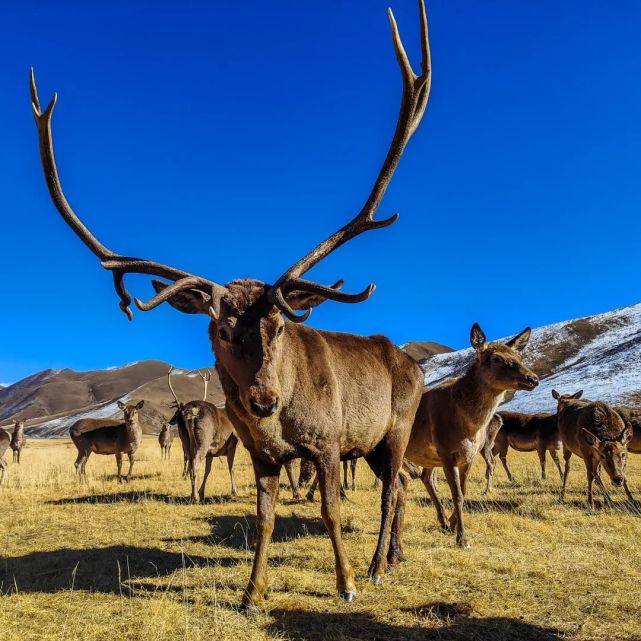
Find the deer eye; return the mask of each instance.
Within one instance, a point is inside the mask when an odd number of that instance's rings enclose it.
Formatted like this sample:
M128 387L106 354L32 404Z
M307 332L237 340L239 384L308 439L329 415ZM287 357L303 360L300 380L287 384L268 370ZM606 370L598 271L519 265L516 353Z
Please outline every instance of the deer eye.
M230 338L228 331L224 328L220 328L218 331L218 336L221 341L229 342Z
M284 330L284 325L281 325L278 329L276 335L277 337L282 335Z

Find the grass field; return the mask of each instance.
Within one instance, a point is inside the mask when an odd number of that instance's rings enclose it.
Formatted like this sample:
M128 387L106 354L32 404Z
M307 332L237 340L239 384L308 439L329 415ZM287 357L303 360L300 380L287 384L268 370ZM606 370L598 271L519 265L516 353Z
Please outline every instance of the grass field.
M347 549L358 577L358 601L347 605L334 596L334 557L319 514L319 503L294 503L284 484L271 551L269 605L264 613L247 617L235 610L249 575L254 527L253 475L247 454L240 448L236 468L241 497L230 500L227 470L215 463L206 505L190 505L184 500L189 485L180 476L182 453L176 441L171 463L163 464L156 440L148 438L144 444L130 484L116 483L114 457L92 457L88 464L89 484L79 485L73 474L74 447L67 441L29 441L20 466L11 465L8 485L0 489L0 639L8 641L81 639L85 641L137 640L354 639L488 640L517 639L641 639L641 515L615 490L616 509L603 508L599 497L594 515L586 512L583 462L574 460L566 506L557 504L558 477L553 467L546 482L540 482L536 455L510 453L518 485L507 484L503 471L497 468L495 490L489 499L484 494L483 463L477 459L470 483L466 517L471 550L457 549L451 536L440 532L422 486L414 482L408 503L404 541L408 561L388 576L382 586L369 585L364 578L375 543L379 519L379 497L365 464L358 464L357 490L341 508ZM630 486L641 494L641 457L630 457ZM439 493L446 494L445 482L440 482Z

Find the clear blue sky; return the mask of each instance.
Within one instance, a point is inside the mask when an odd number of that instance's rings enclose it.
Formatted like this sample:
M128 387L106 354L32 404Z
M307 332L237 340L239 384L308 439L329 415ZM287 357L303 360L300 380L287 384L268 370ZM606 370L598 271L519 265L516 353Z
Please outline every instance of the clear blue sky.
M401 89L386 16L387 1L313 2L60 2L4 5L0 43L2 208L0 382L12 381L45 367L99 368L154 357L189 367L211 362L205 318L182 315L167 307L126 320L118 308L110 277L63 223L50 202L41 173L28 92L28 68L34 64L42 101L59 91L54 127L59 166L68 198L96 235L114 250L168 262L222 282L245 275L271 281L310 248L356 213L369 191L393 132ZM641 4L636 1L543 0L539 2L430 0L428 4L433 58L433 91L423 123L409 146L378 215L402 214L396 225L347 244L309 274L326 283L343 276L353 292L373 281L379 287L369 302L351 306L330 302L315 311L309 322L315 327L362 333L385 333L395 341L434 340L457 347L466 345L470 324L479 320L491 337L641 301L638 259L641 234ZM415 0L393 0L393 7L412 61L419 64L418 17ZM132 279L131 290L145 298L151 291L145 280Z

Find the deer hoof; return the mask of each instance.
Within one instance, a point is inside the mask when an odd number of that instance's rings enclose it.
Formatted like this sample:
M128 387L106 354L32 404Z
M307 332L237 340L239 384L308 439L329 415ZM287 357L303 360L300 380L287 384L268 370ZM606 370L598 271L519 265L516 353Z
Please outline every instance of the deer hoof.
M339 593L340 598L341 598L348 603L353 603L356 599L356 592L344 591Z
M472 547L471 546L468 541L465 537L458 540L457 541L457 545L463 549L469 549Z
M239 612L246 615L250 616L254 616L258 615L261 611L259 607L252 603L242 603L239 608Z
M377 586L382 584L383 579L382 575L381 575L376 574L371 576L371 581L374 585L378 585Z

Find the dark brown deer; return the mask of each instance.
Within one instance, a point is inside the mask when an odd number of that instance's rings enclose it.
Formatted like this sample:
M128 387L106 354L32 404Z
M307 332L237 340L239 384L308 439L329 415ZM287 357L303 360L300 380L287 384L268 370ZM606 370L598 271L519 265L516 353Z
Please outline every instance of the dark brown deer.
M25 420L14 420L14 429L12 434L10 446L13 452L13 462L20 464L21 452L26 443L26 439L24 431L25 424Z
M589 509L594 510L593 485L595 481L601 490L608 505L613 505L612 500L600 476L600 468L603 467L615 486L619 487L623 486L630 501L634 499L628 487L625 472L627 460L627 445L632 438L632 426L627 422L611 407L605 403L581 400L582 390L570 395L563 395L552 389L552 394L558 403L558 425L563 444L565 466L560 500L564 501L567 480L570 469L570 460L572 453L584 460L586 469L587 481L587 498Z
M0 484L2 484L5 479L7 472L7 462L5 458L5 454L10 446L11 436L8 431L3 428L0 428Z
M257 542L251 577L242 602L248 609L262 603L267 587L268 546L273 529L281 465L295 458L314 459L319 476L323 517L334 548L338 593L350 602L356 594L354 575L342 541L339 509L340 459L364 456L382 483L382 514L377 546L367 574L379 583L388 565L403 559L400 538L405 493L398 483L398 474L420 396L423 375L414 361L383 336L366 337L315 330L304 325L313 308L329 299L346 303L363 302L374 292L373 284L357 295L341 292L342 280L329 288L302 277L338 247L363 233L392 225L398 215L379 221L373 219L408 142L422 119L430 93L431 65L425 4L420 0L422 61L420 77L414 73L405 51L393 15L389 12L394 47L403 79L403 91L398 120L392 143L368 198L358 215L283 273L272 285L253 279L236 280L222 286L210 280L158 263L117 254L102 245L77 217L63 194L53 152L51 120L56 98L42 111L32 73L31 92L44 173L52 200L65 221L112 274L121 309L131 318L131 299L123 279L128 272L159 276L172 282L153 281L157 293L149 302L134 301L140 310L150 310L167 301L181 312L210 314L209 334L230 418L252 458L257 486Z
M162 460L170 460L171 450L174 438L174 434L170 424L163 423L158 439L161 450L161 456Z
M538 385L538 378L520 359L531 333L529 327L506 343L493 342L488 344L485 335L477 323L471 329L471 343L476 353L475 361L461 378L424 391L420 403L405 456L411 462L424 468L422 479L435 506L439 522L444 529L451 530L456 526L456 542L463 547L468 546L463 520L463 507L467 478L473 458L482 448L487 436L487 426L507 391L532 390ZM432 482L432 468L443 467L455 507L448 524L445 519L443 508Z
M497 435L492 453L493 457L498 455L510 482L514 481L513 476L507 462L507 455L510 448L520 452L527 452L536 451L539 457L542 479L546 480L546 455L548 451L557 468L561 479L563 475L559 458L559 453L562 448L562 442L558 430L556 414L543 413L531 414L504 411L499 413L503 420L503 425ZM493 466L488 479L488 491L492 490Z
M142 399L135 405L127 405L117 400L117 404L124 414L124 421L100 419L81 419L75 422L70 429L70 436L78 451L78 455L75 464L76 471L81 479L86 479L86 464L91 452L102 455L116 455L118 482L130 480L135 460L135 454L142 441L142 429L140 425L138 412L145 405ZM129 469L126 477L122 477L122 460L123 454L127 454L129 459Z
M619 413L625 422L630 424L633 432L631 440L628 442L627 447L628 452L637 454L641 454L641 407L619 406L614 406L615 411Z

